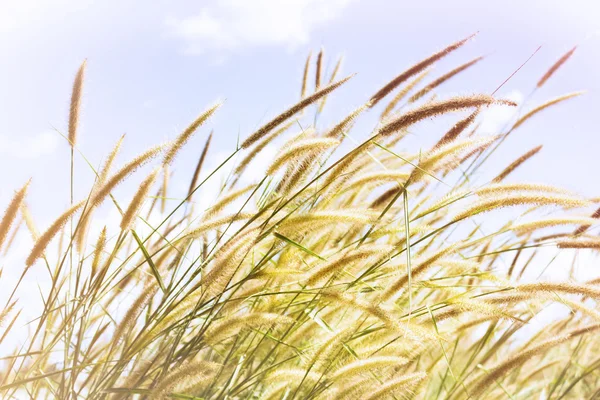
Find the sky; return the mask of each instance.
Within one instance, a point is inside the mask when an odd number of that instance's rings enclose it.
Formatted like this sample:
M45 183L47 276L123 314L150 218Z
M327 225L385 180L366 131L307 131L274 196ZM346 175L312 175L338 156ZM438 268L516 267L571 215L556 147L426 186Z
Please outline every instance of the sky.
M303 66L308 52L325 48L325 67L329 72L340 55L344 55L342 75L358 74L329 98L320 126L324 127L347 115L398 73L436 51L477 31L477 37L437 65L431 75L435 77L476 56L485 55L485 59L459 78L444 85L442 95L492 92L541 46L533 58L499 90L498 96L521 101L528 97L539 77L566 51L577 44L577 52L542 89L527 101L533 106L555 96L578 90L587 90L585 95L567 102L524 125L490 160L489 169L496 173L521 154L542 143L543 150L514 174L522 181L554 183L588 196L600 196L597 174L600 142L597 114L600 110L600 2L589 0L552 1L548 0L504 1L459 0L449 1L333 0L210 0L206 1L130 0L0 0L0 167L3 183L0 187L0 204L7 204L14 191L32 177L28 202L41 230L69 205L69 146L59 132L66 132L72 81L79 65L87 59L78 149L83 155L76 155L75 190L78 198L87 195L92 177L85 160L98 167L120 136L126 133L120 164L158 142L173 138L213 102L224 99L224 105L206 127L202 127L175 162L174 196L185 194L195 163L210 129L214 129L213 152L207 165L215 166L235 148L238 137L244 138L262 123L298 100ZM415 153L443 135L446 126L415 129L407 143ZM504 109L493 109L485 118L485 129L494 134L512 115ZM6 267L20 272L19 259L31 245L30 241L17 242L17 256L5 259ZM358 138L367 136L379 112L374 111L352 133ZM97 230L106 220L119 221L115 210L99 216ZM267 156L258 161L264 164L275 150L267 148ZM211 193L200 193L203 202L210 202ZM255 165L257 177L265 165ZM39 283L32 276L30 288Z

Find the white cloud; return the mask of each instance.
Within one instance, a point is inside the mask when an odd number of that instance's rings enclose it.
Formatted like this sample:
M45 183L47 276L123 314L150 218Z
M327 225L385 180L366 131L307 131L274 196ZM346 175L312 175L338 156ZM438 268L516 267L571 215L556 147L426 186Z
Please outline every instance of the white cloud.
M184 40L186 52L198 54L208 51L231 51L242 47L261 46L283 46L291 48L307 43L312 32L320 26L335 19L352 0L235 0L217 0L213 3L201 9L198 14L180 19L172 17L166 20L172 34Z
M6 155L10 157L25 159L33 159L51 153L57 148L58 142L58 138L56 133L49 131L32 136L26 137L9 137L5 135L0 135L0 154Z
M505 125L512 119L517 111L517 107L506 106L502 105L495 105L489 107L484 113L480 129L482 133L491 135L496 134L500 134ZM512 91L506 95L496 97L502 99L511 100L519 104L522 102L524 97L522 92L518 91Z

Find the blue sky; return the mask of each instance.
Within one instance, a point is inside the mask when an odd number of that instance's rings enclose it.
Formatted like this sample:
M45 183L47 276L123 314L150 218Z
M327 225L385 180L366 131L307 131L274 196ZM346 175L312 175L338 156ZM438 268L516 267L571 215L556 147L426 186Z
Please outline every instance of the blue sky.
M0 68L0 163L4 172L0 200L5 205L13 190L33 176L30 202L43 227L68 204L68 146L53 129L66 130L70 89L75 71L83 59L88 59L79 147L97 166L123 132L127 134L121 162L152 144L174 136L216 99L226 99L225 105L207 127L200 131L175 165L184 188L209 128L215 128L214 149L224 152L233 149L238 135L244 136L298 98L303 63L308 51L326 47L326 67L330 69L340 53L346 55L342 74L359 73L329 101L322 123L327 125L362 103L380 86L408 66L452 42L479 30L477 38L436 66L434 77L482 53L488 57L461 77L443 86L441 94L491 92L541 44L543 49L498 93L502 95L526 95L549 65L575 44L580 47L566 66L530 101L532 105L569 91L588 89L587 95L568 102L528 124L504 146L496 158L497 169L539 143L546 145L537 158L518 172L525 179L561 184L588 195L600 195L590 176L595 173L598 142L597 114L600 103L600 5L595 1L429 1L409 2L382 0L257 0L165 1L22 0L0 2L0 50L4 56ZM89 186L89 174L79 156L76 180L81 196ZM414 151L444 132L415 131ZM365 130L354 134L366 136L369 125L358 125Z

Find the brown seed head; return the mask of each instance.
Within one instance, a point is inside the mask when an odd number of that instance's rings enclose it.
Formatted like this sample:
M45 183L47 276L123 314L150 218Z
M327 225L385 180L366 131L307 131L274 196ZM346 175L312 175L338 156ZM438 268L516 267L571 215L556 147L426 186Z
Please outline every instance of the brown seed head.
M507 176L522 164L541 150L543 146L540 145L530 150L526 153L513 162L508 166L496 177L491 182L497 183L501 182Z
M439 77L409 98L409 104L416 101L434 89L447 81L456 75L462 72L470 67L474 65L478 62L484 58L481 56L463 64L458 67Z
M308 72L309 74L310 63L312 55L312 52L309 52L305 64L303 75L301 90L301 99L302 99L306 96L307 88Z
M550 68L542 77L538 82L536 86L538 88L542 87L545 83L573 54L577 47L578 46L574 46L571 50L567 51L562 57L553 64Z
M188 190L187 201L191 203L191 198L194 190L196 187L201 170L207 154L213 135L212 130L205 144L197 164Z
M376 105L377 103L407 79L423 70L453 51L459 48L476 35L475 33L462 40L457 42L434 54L409 68L385 85L371 97L372 106Z
M69 121L68 134L68 138L71 146L75 146L77 138L77 134L79 119L81 101L84 76L86 65L86 60L84 60L77 73L73 84L70 107Z
M315 84L315 91L318 91L321 85L322 67L323 60L324 50L322 47L318 54L316 62Z
M0 248L3 244L11 227L25 197L30 181L30 179L24 186L15 193L5 212L4 216L0 222Z
M205 111L184 130L173 142L170 147L165 153L163 164L167 165L171 163L180 149L184 146L191 137L196 130L207 120L211 117L214 113L223 103L219 102Z
M515 106L516 104L508 101L500 100L496 100L491 96L483 94L478 95L454 97L446 100L429 103L407 112L401 115L379 129L378 135L383 136L388 136L395 132L408 127L420 121L430 117L441 115L446 113L474 107L479 107L493 103L497 103Z
M249 147L260 139L266 134L284 122L289 118L333 91L345 83L355 75L351 75L332 84L327 86L302 100L282 113L277 116L268 123L264 125L251 135L242 143L241 147L245 149Z

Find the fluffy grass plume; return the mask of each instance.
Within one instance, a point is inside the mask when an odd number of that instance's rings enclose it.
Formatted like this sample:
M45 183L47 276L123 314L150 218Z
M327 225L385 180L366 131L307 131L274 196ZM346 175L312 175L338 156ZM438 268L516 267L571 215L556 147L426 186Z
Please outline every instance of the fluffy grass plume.
M530 150L513 162L508 166L497 176L492 181L496 183L500 182L522 164L539 152L544 146L540 145Z
M242 148L248 148L260 139L266 134L284 122L310 105L332 92L352 78L352 76L348 76L323 88L311 95L305 98L295 105L289 108L274 118L269 122L260 128L246 139L241 145Z
M27 266L31 266L38 258L40 258L51 240L55 237L67 222L71 216L81 208L85 203L83 200L68 209L58 217L42 235L38 238L25 262Z
M419 73L428 67L441 59L450 53L461 47L477 34L472 34L466 38L452 44L444 49L417 63L409 68L399 75L397 76L385 85L371 97L371 104L374 106L398 86L409 78Z
M315 79L315 91L318 91L321 86L322 73L323 65L324 50L322 47L317 56L316 64Z
M155 168L140 184L138 189L125 212L123 215L120 226L122 230L126 230L131 226L139 211L145 199L157 176L159 169Z
M551 90L550 79L573 53L567 53L537 82L531 82L532 95L520 105L481 93L464 96L445 96L443 82L467 75L480 58L471 59L421 87L421 82L437 61L467 43L471 36L413 65L370 97L359 101L335 121L319 117L327 102L349 78L337 80L339 65L326 74L323 51L303 66L300 101L266 123L207 171L213 133L203 140L193 136L219 106L210 107L171 142L151 148L113 170L124 136L107 155L84 155L102 165L86 187L88 196L61 213L41 235L24 201L28 183L9 200L0 224L1 272L9 268L21 279L11 280L0 274L0 397L10 399L224 399L237 400L416 399L595 399L600 394L599 285L596 256L600 253L598 200L542 182L519 182L519 167L542 147L527 152L514 136L514 157L490 167L482 155L531 118L545 116L578 92L538 103L536 86ZM498 104L529 110L497 136L484 136L480 130L487 106ZM157 204L166 194L166 184L150 193L160 171L173 178L167 203ZM197 162L187 166L176 154L197 145ZM411 136L432 138L429 147L417 148L404 138ZM267 166L265 171L252 170L257 159ZM376 126L354 122L372 117ZM265 159L267 148L276 148L275 156ZM419 122L438 117L434 127ZM117 215L116 222L102 214ZM394 96L388 105L380 100Z
M573 54L578 46L574 46L573 48L568 51L553 64L540 79L536 84L537 88L541 87L545 84L547 80L551 78L555 73Z
M401 100L405 98L407 94L413 90L429 73L431 71L426 69L414 78L394 95L393 99L390 101L383 111L381 115L380 119L383 120L390 114Z
M198 116L181 134L177 136L170 146L165 152L163 163L164 165L168 165L172 163L176 155L179 151L187 142L199 127L207 121L223 103L217 103L209 108Z
M192 177L188 191L187 200L191 201L194 190L195 189L203 166L213 137L213 132L211 132L208 137L205 144L200 156Z
M380 128L379 135L384 136L388 136L402 129L405 129L420 121L430 117L442 115L450 112L497 103L515 106L514 103L507 101L499 101L488 95L473 95L469 96L454 97L446 100L438 101L423 105L405 113L399 116Z
M77 141L77 136L79 124L79 120L81 103L83 87L84 77L86 66L86 61L84 61L78 70L73 84L71 97L68 130L68 139L71 146L75 146Z
M310 63L312 56L312 52L310 52L307 57L305 63L302 82L301 89L301 93L300 98L302 99L306 96L307 90L307 85L310 67Z
M477 63L484 58L480 56L459 66L443 75L437 78L409 98L409 102L414 102L418 100L436 88L452 78L458 74L464 71Z
M21 206L22 205L30 183L29 180L22 188L16 191L11 201L6 209L1 221L0 222L0 248L2 247L7 237L9 231L14 221Z

